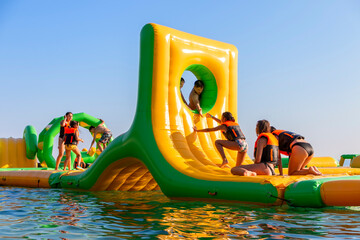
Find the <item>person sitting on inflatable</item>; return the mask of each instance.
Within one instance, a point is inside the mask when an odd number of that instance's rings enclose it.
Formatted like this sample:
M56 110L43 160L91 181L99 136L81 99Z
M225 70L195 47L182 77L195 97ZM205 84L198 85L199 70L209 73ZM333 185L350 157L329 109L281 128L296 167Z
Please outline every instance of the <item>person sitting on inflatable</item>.
M190 94L189 98L189 102L188 107L192 110L198 110L200 116L203 117L202 113L202 109L200 106L200 101L201 95L204 89L204 84L202 80L197 80L196 82L195 80L194 86Z
M223 160L222 164L219 166L222 168L226 166L229 167L228 162L223 147L233 150L239 151L237 155L237 160L236 167L242 164L245 158L247 151L248 145L245 140L245 136L241 130L239 124L235 122L235 119L230 112L224 112L222 115L221 120L215 117L208 113L207 112L206 117L211 118L220 124L222 124L214 128L209 128L198 130L194 125L194 132L204 132L221 131L228 140L216 140L215 145Z
M311 160L314 154L314 151L311 145L306 141L304 137L298 134L289 131L281 130L276 130L276 128L272 126L271 129L272 134L278 138L279 142L279 147L281 154L288 155L289 157L288 175L304 175L308 174L319 175L323 174L314 166L305 169L305 167Z
M79 130L78 132L79 123L76 121L71 121L70 123L70 127L66 128L65 129L64 140L66 152L66 159L64 165L64 169L65 171L67 166L71 171L71 151L73 151L76 155L77 161L80 164L76 167L81 169L80 165L81 161L81 153L77 146L77 145L79 141L84 142L79 136Z
M277 138L270 132L270 123L266 120L258 120L256 127L256 133L258 137L255 143L254 155L255 159L254 164L244 165L238 166L231 169L232 174L237 175L245 176L268 175L275 175L274 167L279 164L280 175L283 175L282 169L282 165Z

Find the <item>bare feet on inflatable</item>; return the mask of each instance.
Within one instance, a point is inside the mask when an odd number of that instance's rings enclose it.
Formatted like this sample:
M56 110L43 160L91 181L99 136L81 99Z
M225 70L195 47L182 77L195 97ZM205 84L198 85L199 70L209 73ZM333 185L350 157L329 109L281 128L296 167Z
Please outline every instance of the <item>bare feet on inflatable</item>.
M245 172L244 170L243 176L257 176L256 172L254 172L246 170Z
M309 167L309 173L315 175L322 175L322 173L318 170L316 166L313 166Z
M224 162L218 167L223 168L231 168L230 165L229 166L227 159L226 161L222 161Z

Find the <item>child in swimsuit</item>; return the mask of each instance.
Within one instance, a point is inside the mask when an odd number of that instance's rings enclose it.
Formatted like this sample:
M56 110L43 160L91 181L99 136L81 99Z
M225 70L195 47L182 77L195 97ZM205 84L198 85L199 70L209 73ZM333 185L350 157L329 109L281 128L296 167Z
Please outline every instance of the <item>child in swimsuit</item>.
M289 156L289 160L288 175L304 175L308 174L319 175L323 174L314 166L312 166L307 169L305 167L311 160L314 154L314 151L311 145L306 141L304 137L298 134L288 131L282 130L278 130L277 131L275 127L271 127L272 134L278 138L280 151L283 154Z
M196 110L198 111L200 116L203 117L202 113L202 109L200 106L200 101L201 95L204 89L204 84L202 80L197 80L196 82L195 80L194 86L190 94L189 98L189 102L188 107L192 110Z
M101 152L105 149L107 145L110 141L112 137L112 134L110 130L104 126L104 122L102 119L98 119L102 122L96 127L92 126L89 127L89 131L93 134L93 139L91 144L89 148L88 154L89 154L92 147L95 142L97 134L102 134L102 135L97 144L97 146L100 152Z
M258 137L255 143L254 155L255 157L254 164L244 165L238 166L231 169L232 174L237 175L245 176L268 175L275 175L275 171L274 169L277 164L279 164L279 170L281 176L283 174L282 169L282 163L281 161L277 138L271 134L270 129L270 123L266 120L261 120L257 122L256 131Z
M194 132L203 132L222 131L223 135L225 136L227 140L216 140L215 145L223 160L222 164L220 166L221 168L225 167L229 167L228 162L223 147L233 150L238 150L237 159L236 167L242 164L245 158L247 151L248 145L245 140L245 137L241 130L239 125L235 121L235 119L230 112L223 112L221 120L215 117L208 113L207 112L206 117L211 118L220 124L222 124L214 128L209 128L198 130L194 126Z
M77 161L79 165L75 168L81 169L81 167L79 166L82 161L81 157L81 153L77 146L77 145L79 141L84 142L83 139L79 138L79 130L78 132L79 123L76 121L72 121L70 122L70 126L69 128L65 128L64 140L66 153L66 159L64 165L64 169L65 171L67 166L70 171L71 169L71 151L73 151L76 155Z
M59 152L58 156L56 160L56 165L55 170L58 170L59 165L64 154L65 149L64 140L64 134L65 128L69 127L70 121L72 120L73 116L74 115L70 112L67 112L64 117L64 118L60 123L60 129L58 145Z

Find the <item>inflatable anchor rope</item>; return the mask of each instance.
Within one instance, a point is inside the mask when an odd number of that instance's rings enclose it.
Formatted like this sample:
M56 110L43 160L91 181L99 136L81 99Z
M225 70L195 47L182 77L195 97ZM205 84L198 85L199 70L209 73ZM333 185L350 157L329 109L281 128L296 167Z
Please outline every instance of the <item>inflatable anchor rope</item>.
M272 195L272 193L270 192L268 192L268 197L271 198L271 197L274 198L278 199L282 201L280 206L282 206L285 201L290 207L292 205L291 200L289 200L282 198Z

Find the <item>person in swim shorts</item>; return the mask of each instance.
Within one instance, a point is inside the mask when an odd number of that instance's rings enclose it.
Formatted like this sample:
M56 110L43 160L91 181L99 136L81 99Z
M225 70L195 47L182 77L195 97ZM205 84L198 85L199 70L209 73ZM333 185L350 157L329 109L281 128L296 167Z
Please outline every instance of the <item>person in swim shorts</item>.
M304 137L298 134L288 131L282 130L278 130L274 127L271 127L272 134L278 138L279 142L279 147L281 154L288 155L289 157L288 175L305 175L309 174L318 175L322 175L322 173L318 170L316 166L312 166L307 169L304 167L312 160L314 153L313 147L306 141Z
M235 122L235 118L233 116L230 112L224 112L222 115L221 120L215 117L208 113L207 112L206 117L211 118L221 125L214 128L209 128L198 130L195 126L194 129L195 132L204 132L221 131L227 140L216 140L215 145L222 158L223 162L220 166L221 168L226 167L230 167L224 151L224 147L229 149L238 151L237 157L237 161L236 166L238 166L242 164L245 158L247 152L248 146L247 142L245 140L245 136L241 130L239 124Z
M64 136L65 128L69 127L70 121L72 120L73 116L74 115L70 112L67 112L64 117L64 118L60 123L60 131L59 136L58 147L59 151L58 156L56 160L56 165L55 170L58 170L59 165L64 154L65 149L64 140Z
M88 153L89 154L91 148L95 142L97 134L101 134L102 135L98 142L97 141L97 146L100 152L101 152L104 150L111 139L112 138L112 134L110 130L104 126L104 122L102 119L98 119L102 122L96 127L92 126L90 126L89 130L93 135L93 139L90 146Z
M82 161L81 157L81 153L77 146L77 145L79 141L84 142L79 136L79 130L78 132L79 123L76 121L71 121L70 123L70 127L65 128L64 136L64 140L66 155L66 159L64 165L64 169L65 171L67 166L70 171L71 169L71 151L73 151L76 155L77 160L75 162L79 163L76 167L77 169L81 169L80 164Z
M254 164L244 165L238 166L231 169L232 174L237 175L245 176L268 175L275 175L275 171L274 168L278 163L279 167L280 175L283 175L282 166L277 138L271 134L270 129L270 123L266 120L258 120L256 127L256 133L258 137L255 143L254 154L255 157Z

